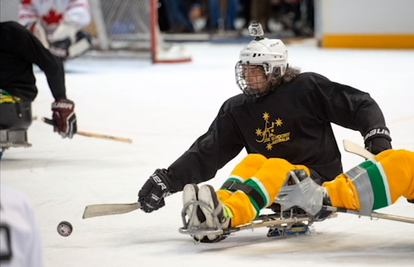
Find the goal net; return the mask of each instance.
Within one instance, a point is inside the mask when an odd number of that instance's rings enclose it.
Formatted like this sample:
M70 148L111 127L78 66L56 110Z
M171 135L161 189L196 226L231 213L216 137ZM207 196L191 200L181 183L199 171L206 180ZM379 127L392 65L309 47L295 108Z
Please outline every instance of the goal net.
M95 47L100 50L105 51L127 50L145 52L150 54L153 63L175 63L191 61L191 56L186 47L182 45L164 42L162 35L159 30L158 19L158 0L89 0L91 7L91 11L93 18L93 24L92 26L96 40Z
M107 53L113 55L124 55L123 51L129 51L136 53L147 55L146 57L151 58L153 63L171 63L188 62L192 60L190 53L185 46L164 41L160 32L158 22L158 0L89 0L93 22L86 29L94 36L93 49L99 51L104 51L100 55ZM14 20L18 21L18 8L21 0L0 0L0 21Z

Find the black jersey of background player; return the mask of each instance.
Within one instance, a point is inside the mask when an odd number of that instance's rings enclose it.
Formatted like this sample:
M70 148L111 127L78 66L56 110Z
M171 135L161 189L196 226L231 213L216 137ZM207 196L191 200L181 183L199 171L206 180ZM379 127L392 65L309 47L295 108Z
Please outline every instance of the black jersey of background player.
M316 73L301 73L294 80L282 84L274 91L263 97L254 99L241 94L228 99L222 106L217 116L206 133L198 138L188 150L169 167L170 174L173 178L174 189L179 190L187 183L197 183L211 179L215 175L217 170L221 168L244 148L249 153L260 153L269 158L283 158L294 164L302 164L317 172L322 177L322 181L331 180L342 172L341 155L332 130L331 123L351 129L360 131L363 136L371 129L378 126L385 126L385 120L379 107L369 94L348 86L333 82Z
M33 71L33 64L36 64L39 68L43 70L46 75L50 88L55 99L66 99L64 75L64 68L62 62L56 57L51 54L30 31L16 22L12 21L0 23L0 89L6 90L12 95L22 98L25 101L34 101L38 91L35 84L36 80Z

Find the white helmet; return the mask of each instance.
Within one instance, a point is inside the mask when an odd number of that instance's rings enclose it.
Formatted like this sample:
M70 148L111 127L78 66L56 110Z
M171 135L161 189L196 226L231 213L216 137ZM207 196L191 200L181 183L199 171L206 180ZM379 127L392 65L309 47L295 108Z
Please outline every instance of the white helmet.
M256 39L251 42L240 52L239 61L236 65L236 81L241 90L247 95L261 96L267 93L270 89L272 84L275 84L284 74L288 66L288 52L286 47L280 39L271 39L256 37ZM266 77L267 81L261 83L265 83L266 90L257 90L257 85L253 86L253 84L246 79L245 70L244 71L243 66L249 65L262 66Z

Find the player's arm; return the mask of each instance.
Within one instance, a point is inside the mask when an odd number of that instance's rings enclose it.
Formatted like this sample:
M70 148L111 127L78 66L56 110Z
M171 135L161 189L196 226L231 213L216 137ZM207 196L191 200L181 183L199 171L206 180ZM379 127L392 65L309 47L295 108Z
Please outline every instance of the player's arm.
M195 183L197 184L209 180L215 176L217 171L240 153L244 146L243 142L228 114L223 113L218 115L216 119L212 124L207 132L196 140L187 151L168 167L176 184L176 187L180 192L184 186L189 183Z
M63 64L58 58L51 54L49 50L44 47L39 40L24 27L14 22L10 22L14 34L13 41L15 53L26 60L38 66L45 74L54 99L66 99L65 74Z
M363 137L366 148L372 153L377 154L385 150L392 148L390 133L387 127L383 113L376 101L367 93L346 85L332 82L322 76L315 76L314 90L314 98L317 104L324 106L324 114L318 115L328 121L350 129L358 130Z
M55 101L52 104L52 115L55 125L54 130L59 133L63 138L67 137L72 138L77 131L76 116L74 112L75 103L72 101L66 98L65 76L63 64L58 58L51 54L30 31L15 22L12 26L14 29L15 53L26 60L38 66L43 70L47 78L48 83Z
M164 206L164 197L171 193L174 193L182 190L185 184L192 183L199 183L213 178L217 171L238 154L243 147L241 140L231 121L225 113L220 113L210 127L207 133L199 137L187 151L180 157L167 169L159 169L154 172L141 189L138 194L142 209L146 212L151 212Z

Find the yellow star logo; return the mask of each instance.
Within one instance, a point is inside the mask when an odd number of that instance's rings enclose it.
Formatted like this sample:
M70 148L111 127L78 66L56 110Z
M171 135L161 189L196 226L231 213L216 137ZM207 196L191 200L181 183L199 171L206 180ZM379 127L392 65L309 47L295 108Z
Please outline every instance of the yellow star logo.
M258 136L262 136L263 135L263 131L262 130L258 128L257 130L256 128L256 135Z
M272 144L267 144L266 146L267 150L272 150L273 147Z
M276 125L279 127L280 127L284 124L283 123L282 119L278 118L276 121Z
M270 117L269 113L265 112L263 115L264 120L268 121Z

